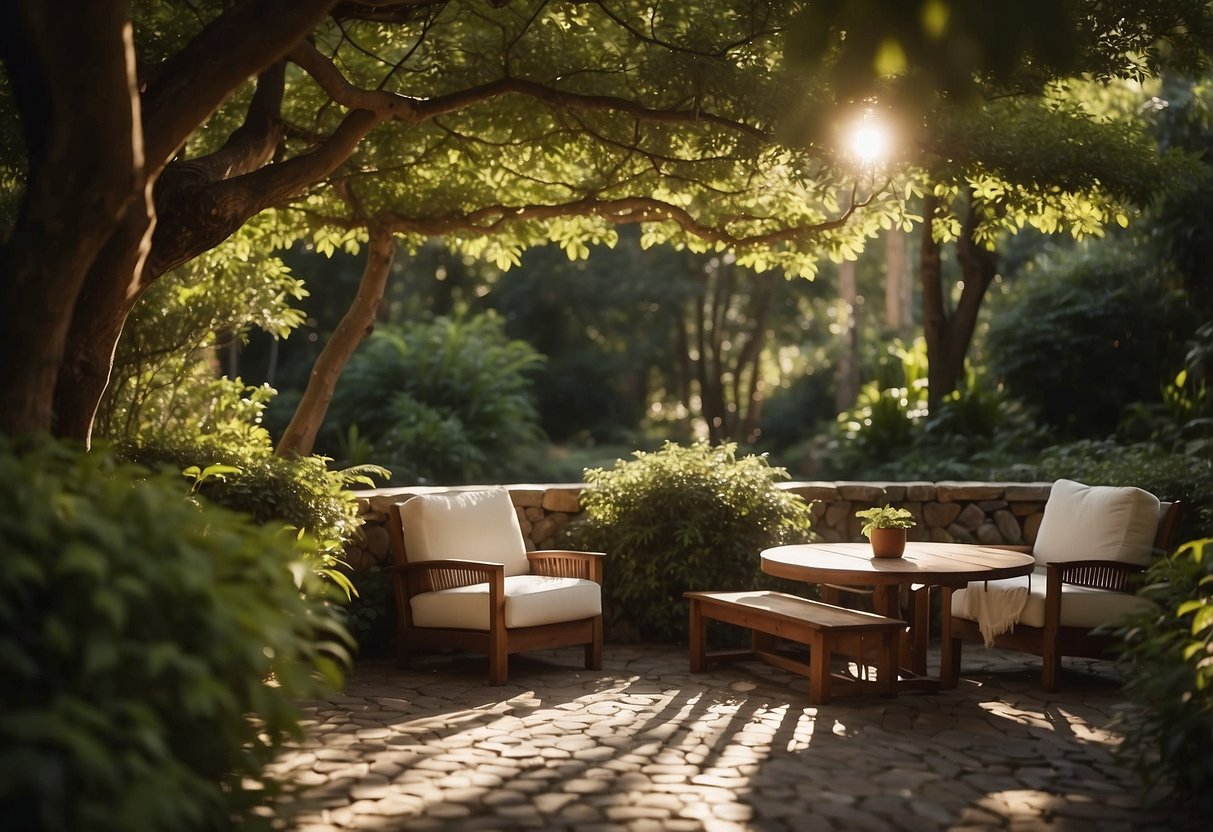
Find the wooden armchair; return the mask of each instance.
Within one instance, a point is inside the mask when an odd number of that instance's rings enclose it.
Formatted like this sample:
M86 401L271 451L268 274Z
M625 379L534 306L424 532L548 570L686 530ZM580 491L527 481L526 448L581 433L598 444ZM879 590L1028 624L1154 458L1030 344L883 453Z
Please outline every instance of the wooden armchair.
M1124 615L1150 606L1148 601L1136 596L1134 578L1144 572L1154 554L1169 551L1183 510L1181 502L1159 502L1152 494L1135 488L1093 487L1059 479L1052 488L1034 547L1010 547L1033 553L1038 564L1029 577L988 582L991 588L1028 586L1028 598L1013 629L993 637L993 645L1028 652L1042 657L1042 690L1057 691L1062 656L1098 658L1107 655L1117 638L1108 630ZM941 687L954 688L958 682L963 641L985 641L966 597L973 584L964 589L944 588L941 600Z
M398 617L396 637L397 660L402 667L408 667L410 652L419 647L450 647L488 654L490 685L506 684L508 676L508 654L532 650L584 644L586 668L601 669L603 633L601 600L602 554L559 550L526 551L516 510L505 488L483 490L417 496L395 506L388 523L395 564L386 570L393 576Z

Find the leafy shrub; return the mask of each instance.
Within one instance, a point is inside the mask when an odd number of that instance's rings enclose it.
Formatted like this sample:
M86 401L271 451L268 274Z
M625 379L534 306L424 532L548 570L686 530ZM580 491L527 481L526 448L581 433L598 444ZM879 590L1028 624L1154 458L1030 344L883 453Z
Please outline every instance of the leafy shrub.
M1196 456L1208 456L1213 447L1213 397L1210 393L1209 382L1213 377L1213 321L1200 327L1190 345L1183 367L1171 382L1162 386L1162 402L1132 403L1118 428L1118 437L1146 438L1163 444L1173 451Z
M1183 545L1173 556L1157 561L1147 573L1147 583L1139 592L1159 604L1157 612L1138 614L1120 631L1126 645L1123 657L1127 666L1126 694L1137 707L1127 712L1127 731L1120 753L1133 761L1147 787L1157 785L1164 776L1169 777L1180 796L1189 801L1206 817L1213 811L1213 661L1213 539L1203 539Z
M1180 527L1180 539L1203 537L1213 533L1213 463L1206 459L1168 452L1165 448L1151 443L1119 445L1111 441L1090 440L1055 446L1042 453L1036 461L1007 467L996 472L995 479L1017 481L1052 481L1063 477L1094 485L1136 486L1151 492L1163 500L1184 500L1185 510Z
M223 441L241 443L259 430L263 410L275 392L266 385L248 387L239 379L215 378L216 354L234 342L245 342L249 331L262 331L284 339L303 321L304 314L290 305L307 295L302 283L278 257L249 255L259 230L251 224L218 247L197 257L154 282L133 309L117 347L111 381L97 415L96 432L98 436L144 442L201 434L227 436Z
M841 479L904 480L988 479L992 469L1036 451L1046 436L1017 401L970 368L960 388L943 398L933 414L927 408L925 340L919 338L909 347L895 343L888 349L888 359L880 365L879 378L863 386L855 408L838 416L837 428L827 444L821 475Z
M374 460L392 470L395 484L484 482L486 477L510 477L513 466L543 439L527 375L543 359L524 342L507 340L496 317L483 316L464 320L439 320L378 329L349 362L338 385L325 424L324 441L336 444L336 435L346 436L350 425L358 425L359 436L371 445Z
M165 440L140 446L124 444L120 451L124 458L146 465L190 473L197 478L195 492L216 504L249 514L260 523L280 521L315 538L319 545L310 563L317 572L336 582L349 594L351 587L342 569L346 545L361 535L361 521L355 494L348 489L355 484L373 484L367 474L386 475L385 471L369 465L345 471L330 471L325 458L317 456L285 458L274 455L267 443L240 446L226 444L209 437L192 439Z
M0 692L0 804L6 828L29 830L208 830L228 828L270 797L274 788L262 771L287 739L299 736L297 699L320 694L338 680L345 638L334 609L323 601L314 576L295 560L301 547L314 546L275 526L260 527L241 515L189 498L180 478L117 462L103 449L87 454L49 443L19 449L0 438L0 649L7 675Z
M668 442L656 452L636 452L630 461L618 460L612 469L591 469L584 472L588 486L580 499L588 521L576 531L576 545L609 553L603 594L609 625L641 637L662 640L685 640L688 621L682 593L689 590L751 589L763 583L758 554L766 547L805 540L809 537L810 509L799 497L779 489L775 483L788 475L759 456L736 457L736 444L712 446L702 441L687 447Z
M354 588L353 596L343 608L345 625L357 643L359 658L390 656L394 648L393 639L396 628L396 612L393 582L389 575L384 573L382 567L374 566L370 568L350 573L350 578Z
M992 374L1005 381L1010 393L1034 410L1042 421L1070 438L1104 438L1112 433L1127 402L1159 402L1161 385L1183 358L1184 340L1192 331L1192 320L1180 294L1170 290L1142 258L1115 245L1103 245L1097 250L1046 263L1042 269L1015 283L1008 302L992 317L986 348Z

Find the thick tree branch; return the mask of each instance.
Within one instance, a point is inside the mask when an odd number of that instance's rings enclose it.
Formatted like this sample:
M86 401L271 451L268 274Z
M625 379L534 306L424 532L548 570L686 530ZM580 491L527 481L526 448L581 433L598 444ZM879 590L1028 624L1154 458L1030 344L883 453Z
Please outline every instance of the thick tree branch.
M285 84L285 61L280 61L259 75L256 89L241 126L234 131L220 149L209 155L192 160L188 163L211 182L232 178L258 169L271 159L283 137L284 126L280 116Z
M349 157L359 142L381 119L377 114L359 109L349 114L329 139L309 153L259 168L247 174L216 182L186 194L176 195L157 226L152 254L143 273L143 284L147 285L161 274L214 247L234 233L251 217L265 209L284 202L330 174Z
M244 0L207 25L184 47L153 70L142 96L144 127L149 174L156 174L174 156L186 139L238 86L280 60L309 34L331 9L336 0Z
M283 126L279 116L283 93L285 63L279 62L259 76L257 87L242 124L228 138L222 147L213 153L195 159L175 161L166 167L157 180L155 188L156 203L161 215L167 217L179 210L181 202L196 199L199 191L217 182L254 171L269 162L280 142L283 134Z

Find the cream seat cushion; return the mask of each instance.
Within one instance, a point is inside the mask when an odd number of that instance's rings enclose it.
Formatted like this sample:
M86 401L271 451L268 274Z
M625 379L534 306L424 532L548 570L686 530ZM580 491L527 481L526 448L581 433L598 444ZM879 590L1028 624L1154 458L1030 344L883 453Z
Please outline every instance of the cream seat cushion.
M399 505L406 558L413 563L429 560L456 559L483 561L503 564L507 576L527 574L530 570L518 516L508 491L500 486L487 489L446 494L416 495Z
M1124 615L1153 608L1151 601L1132 595L1113 591L1063 584L1060 618L1060 626L1090 628L1111 624ZM993 589L1016 587L1029 587L1028 597L1019 617L1019 624L1034 627L1044 627L1046 584L1046 567L1038 566L1030 576L991 581L987 585ZM968 612L967 588L952 593L952 616L976 621Z
M505 627L512 628L571 621L598 616L601 612L601 586L593 581L576 578L563 578L534 575L516 575L505 578ZM416 626L488 630L490 620L489 583L472 585L417 594L411 600L412 621Z

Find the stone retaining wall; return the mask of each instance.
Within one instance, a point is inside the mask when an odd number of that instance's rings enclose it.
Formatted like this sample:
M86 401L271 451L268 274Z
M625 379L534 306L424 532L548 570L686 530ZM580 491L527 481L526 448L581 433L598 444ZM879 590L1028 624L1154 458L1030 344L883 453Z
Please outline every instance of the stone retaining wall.
M863 541L855 511L886 504L909 509L918 523L909 532L909 539L991 544L1032 544L1036 536L1052 483L1002 483L945 481L935 483L807 482L781 483L779 487L797 494L812 504L813 529L823 541ZM528 549L556 548L559 532L580 514L579 498L584 484L525 485L506 485L518 512ZM365 540L348 551L348 560L356 571L392 562L385 520L392 505L416 494L476 489L476 485L462 488L398 488L359 492Z

